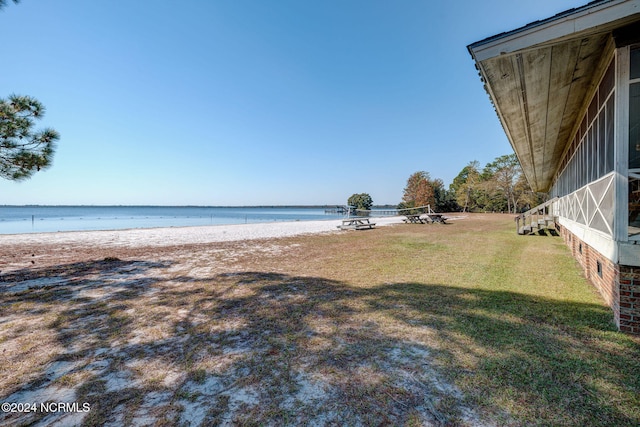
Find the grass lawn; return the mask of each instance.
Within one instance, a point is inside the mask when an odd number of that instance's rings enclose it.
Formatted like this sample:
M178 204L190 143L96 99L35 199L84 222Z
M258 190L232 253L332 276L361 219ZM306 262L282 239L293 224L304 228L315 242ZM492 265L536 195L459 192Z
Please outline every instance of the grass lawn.
M90 425L459 425L640 426L640 340L615 331L611 311L584 277L560 237L517 236L511 215L472 215L447 225L405 224L368 230L262 241L157 248L119 249L103 253L95 248L12 248L13 253L35 262L30 267L0 272L0 402L89 402L91 409L86 413L0 414L0 425L48 425L54 422Z

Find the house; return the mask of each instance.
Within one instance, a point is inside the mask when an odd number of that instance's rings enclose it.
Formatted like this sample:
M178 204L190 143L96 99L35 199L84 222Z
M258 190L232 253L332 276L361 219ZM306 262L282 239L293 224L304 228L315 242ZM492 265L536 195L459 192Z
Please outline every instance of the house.
M616 323L620 330L640 335L640 0L599 0L508 32L496 35L467 46L506 134L534 191L549 193L556 222L561 235L584 270L586 276L596 287L613 310Z

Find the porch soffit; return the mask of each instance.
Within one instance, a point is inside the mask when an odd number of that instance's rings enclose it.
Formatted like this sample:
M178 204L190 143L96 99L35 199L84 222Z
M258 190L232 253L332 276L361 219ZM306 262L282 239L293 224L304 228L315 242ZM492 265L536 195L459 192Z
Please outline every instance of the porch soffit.
M581 116L586 98L592 91L599 65L613 30L640 19L640 0L614 1L597 1L583 7L502 35L492 37L467 47L475 60L488 93L510 142L534 191L548 192L564 151L572 136L576 122Z

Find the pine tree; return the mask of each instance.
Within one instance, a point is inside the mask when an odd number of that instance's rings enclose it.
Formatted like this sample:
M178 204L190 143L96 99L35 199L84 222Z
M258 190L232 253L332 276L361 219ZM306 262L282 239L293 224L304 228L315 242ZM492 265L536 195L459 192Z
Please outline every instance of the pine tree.
M55 149L55 144L60 135L54 130L48 128L37 132L33 130L34 120L42 117L44 113L44 106L34 98L27 96L10 95L6 100L0 98L0 177L11 180L20 180L28 178L36 172L50 166ZM0 0L0 10L7 6L9 0ZM13 0L16 5L21 0Z
M7 0L0 0L0 9L4 8L7 4ZM13 3L17 4L21 0L13 0Z
M40 119L44 113L44 108L40 102L28 96L11 95L8 99L0 99L0 177L11 180L20 180L28 178L36 172L50 166L55 149L55 144L60 135L55 130L48 128L38 131L33 131L34 119Z

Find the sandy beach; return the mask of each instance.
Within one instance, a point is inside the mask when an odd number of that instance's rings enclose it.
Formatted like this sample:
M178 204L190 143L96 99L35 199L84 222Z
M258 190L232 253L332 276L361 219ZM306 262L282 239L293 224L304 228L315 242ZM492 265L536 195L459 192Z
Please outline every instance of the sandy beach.
M35 233L0 235L0 275L27 268L50 266L114 257L118 258L135 257L139 259L149 259L169 255L174 256L180 253L187 257L195 253L225 252L229 256L239 253L238 248L251 251L268 251L273 245L272 240L302 235L336 233L349 233L339 230L340 220L322 220L318 221L302 221L182 227L115 230ZM403 217L372 218L377 227L400 223Z
M0 251L10 245L71 245L99 246L105 248L118 248L157 247L190 244L199 244L289 237L304 234L339 232L338 227L342 220L323 220L321 221L303 221L201 226L94 231L39 233L0 235ZM401 217L374 218L372 220L378 227L402 222Z

